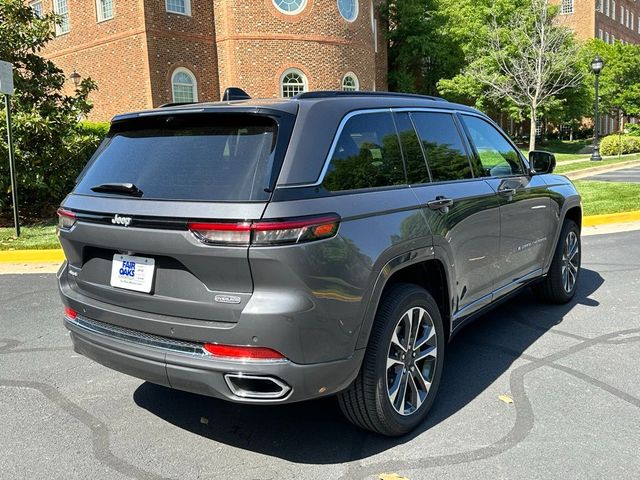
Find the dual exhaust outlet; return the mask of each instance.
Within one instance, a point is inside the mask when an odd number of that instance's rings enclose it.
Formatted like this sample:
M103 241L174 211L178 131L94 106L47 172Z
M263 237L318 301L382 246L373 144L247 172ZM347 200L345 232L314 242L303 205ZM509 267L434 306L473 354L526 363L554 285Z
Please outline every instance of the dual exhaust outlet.
M227 373L224 377L228 387L235 396L246 399L263 400L277 400L286 398L292 390L290 386L278 378L267 376L260 376L237 373Z

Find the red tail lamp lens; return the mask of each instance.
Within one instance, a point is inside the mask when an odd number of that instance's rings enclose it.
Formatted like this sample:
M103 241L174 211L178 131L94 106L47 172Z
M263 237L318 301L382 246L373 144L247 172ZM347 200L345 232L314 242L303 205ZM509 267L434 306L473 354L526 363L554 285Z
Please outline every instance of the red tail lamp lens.
M328 214L319 216L307 217L278 221L269 220L265 221L232 223L189 223L188 228L203 243L214 245L274 245L303 243L332 237L337 234L341 218L335 214Z
M71 320L76 320L77 316L78 315L76 311L71 308L67 306L65 306L64 309L64 313L65 317Z
M237 360L279 360L286 358L278 351L265 347L237 346L205 343L204 345L204 349L213 356Z
M247 222L242 223L192 223L188 224L189 230L203 243L215 245L249 245L251 236L251 224Z
M58 221L58 227L61 229L67 230L71 228L76 222L76 215L74 212L61 208L57 209Z

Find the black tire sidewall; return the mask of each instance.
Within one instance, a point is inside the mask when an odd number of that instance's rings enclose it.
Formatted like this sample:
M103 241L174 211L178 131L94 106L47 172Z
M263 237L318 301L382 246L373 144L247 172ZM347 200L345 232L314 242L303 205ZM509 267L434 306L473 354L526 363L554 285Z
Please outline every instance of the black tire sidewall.
M445 338L442 319L437 304L427 291L414 285L407 285L406 287L395 291L398 296L394 300L394 304L382 320L384 324L380 343L376 346L375 359L375 369L377 377L376 386L376 402L378 411L387 428L397 434L406 433L422 422L433 405L441 378L444 362ZM431 387L424 402L416 413L408 416L403 416L396 412L389 400L387 392L387 378L386 365L389 348L393 332L398 321L405 312L414 307L423 307L432 318L437 340L437 349L436 366Z

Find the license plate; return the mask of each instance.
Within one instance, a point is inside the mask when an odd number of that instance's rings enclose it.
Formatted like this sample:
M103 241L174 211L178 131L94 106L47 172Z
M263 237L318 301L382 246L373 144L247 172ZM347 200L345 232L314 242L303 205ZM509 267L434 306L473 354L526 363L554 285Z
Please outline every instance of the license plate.
M150 293L152 285L155 267L155 260L150 258L131 256L116 254L113 258L110 286L146 293Z

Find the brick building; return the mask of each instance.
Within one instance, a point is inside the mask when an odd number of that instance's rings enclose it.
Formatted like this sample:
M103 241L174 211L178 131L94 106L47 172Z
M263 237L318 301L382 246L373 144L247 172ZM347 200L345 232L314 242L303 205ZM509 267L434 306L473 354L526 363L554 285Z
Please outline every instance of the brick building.
M578 38L585 41L594 37L609 43L620 41L627 43L640 44L640 0L556 0L560 7L561 18L564 23L575 31ZM600 131L605 134L619 130L619 119L604 114L601 119Z
M90 119L107 120L119 112L149 108L176 101L217 101L228 85L241 87L254 97L292 96L304 90L337 89L384 90L387 85L386 44L377 11L380 0L34 0L29 2L36 12L56 11L64 20L56 30L56 37L43 52L69 75L75 70L82 78L91 77L100 89L91 96L95 106Z

